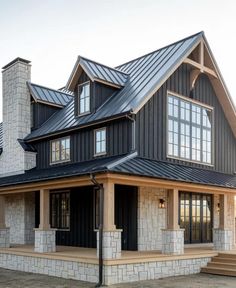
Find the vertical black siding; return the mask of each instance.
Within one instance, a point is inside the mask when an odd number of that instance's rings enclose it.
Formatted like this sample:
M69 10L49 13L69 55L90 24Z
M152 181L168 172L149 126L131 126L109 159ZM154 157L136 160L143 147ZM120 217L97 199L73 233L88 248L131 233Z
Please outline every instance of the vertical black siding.
M94 154L94 129L102 127L106 127L107 131L107 154L103 157L119 155L125 154L130 152L132 147L132 125L131 121L127 119L122 119L124 120L120 120L109 122L101 126L95 126L91 128L82 129L77 132L70 133L71 143L71 159L70 163L74 163L84 161L95 159ZM44 140L34 144L37 152L37 168L39 169L46 168L50 166L50 140ZM61 138L64 135L60 135ZM59 165L64 165L62 164L56 164Z
M56 112L62 108L60 108L40 103L32 103L33 115L33 125L32 130L39 128L42 124L46 121Z
M137 187L133 186L115 185L115 223L117 228L122 230L122 250L137 250L137 202L138 204L137 197Z
M236 155L236 144L234 136L220 104L209 79L205 74L201 74L197 80L195 85L195 89L191 92L191 98L214 107L214 166L213 168L203 165L171 159L166 157L167 153L166 149L167 145L166 121L167 117L167 109L166 105L167 97L167 90L174 92L187 97L190 97L190 74L191 68L186 64L182 64L176 71L162 86L144 106L138 113L136 119L136 144L139 155L152 159L165 160L175 163L183 163L187 165L212 169L227 173L232 173L235 171Z

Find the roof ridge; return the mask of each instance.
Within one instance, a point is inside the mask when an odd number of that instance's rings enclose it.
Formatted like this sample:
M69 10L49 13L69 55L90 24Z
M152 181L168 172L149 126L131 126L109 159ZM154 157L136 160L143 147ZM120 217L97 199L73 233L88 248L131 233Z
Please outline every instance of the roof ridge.
M30 85L40 86L39 87L54 91L60 93L64 94L73 98L73 95L65 92L63 92L60 90L52 88L42 85L34 83L30 82L32 81L28 81L26 82Z
M98 62L82 56L81 55L78 57L87 61L89 61L102 66L112 70L119 73L123 74L127 76L129 76L129 74L119 70L113 67L111 67L109 66Z
M161 50L166 48L170 46L178 44L180 42L185 41L198 35L204 35L204 31L200 31L200 32L194 34L177 41L174 42L170 44L164 46L153 51L140 56L131 60L121 64L115 67L117 69L122 66L126 65L140 59L144 57L146 57Z

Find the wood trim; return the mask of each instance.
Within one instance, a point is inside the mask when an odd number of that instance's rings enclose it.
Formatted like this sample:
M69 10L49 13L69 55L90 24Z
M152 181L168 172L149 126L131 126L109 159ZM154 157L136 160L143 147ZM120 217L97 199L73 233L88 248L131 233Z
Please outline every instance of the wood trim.
M103 80L98 78L94 78L94 82L95 81L106 85L116 88L120 89L124 86L116 84Z
M214 70L211 69L191 59L187 58L183 61L183 62L192 66L200 70L201 73L203 73L210 74L208 75L215 77L213 78L218 78L218 77Z
M5 219L5 198L4 196L0 196L0 229L5 228L6 228Z

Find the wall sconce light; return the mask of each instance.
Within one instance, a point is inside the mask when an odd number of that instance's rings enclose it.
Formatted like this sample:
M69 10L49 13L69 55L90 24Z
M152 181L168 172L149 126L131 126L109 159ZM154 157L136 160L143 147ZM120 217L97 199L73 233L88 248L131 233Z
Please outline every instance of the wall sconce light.
M220 209L220 203L217 203L217 211L219 215Z
M164 209L165 207L165 200L163 199L159 199L159 208Z

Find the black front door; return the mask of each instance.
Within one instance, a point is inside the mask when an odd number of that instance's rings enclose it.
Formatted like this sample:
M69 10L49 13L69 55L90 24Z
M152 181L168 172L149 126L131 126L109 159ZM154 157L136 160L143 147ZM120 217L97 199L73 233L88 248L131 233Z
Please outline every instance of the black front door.
M212 242L212 195L206 194L201 194L186 192L180 192L179 211L179 217L180 227L185 229L185 243L203 243Z
M122 250L137 250L137 198L138 194L137 191L137 187L120 185L115 185L115 222L117 229L123 229L122 236Z

